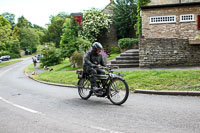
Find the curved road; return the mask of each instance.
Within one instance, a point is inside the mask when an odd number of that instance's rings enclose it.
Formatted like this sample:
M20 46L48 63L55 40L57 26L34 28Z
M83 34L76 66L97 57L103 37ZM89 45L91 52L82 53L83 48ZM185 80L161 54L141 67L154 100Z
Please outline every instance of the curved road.
M179 133L199 133L200 129L200 97L170 96L149 95L139 94L130 94L129 98L125 104L121 106L112 105L108 99L92 97L88 101L81 100L75 88L70 88L54 86L39 83L28 78L24 75L23 71L26 66L33 62L29 57L23 61L0 69L0 132L3 133L147 133L170 133L174 132Z

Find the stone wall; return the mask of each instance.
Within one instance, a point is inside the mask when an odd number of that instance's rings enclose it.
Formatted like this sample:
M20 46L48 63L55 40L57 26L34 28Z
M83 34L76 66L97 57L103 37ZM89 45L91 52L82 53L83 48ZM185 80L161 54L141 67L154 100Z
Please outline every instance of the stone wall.
M109 49L114 46L118 46L117 31L115 27L113 26L115 25L111 25L111 26L106 33L101 35L101 36L98 37L97 41L101 43L102 45L103 43L104 49L105 47ZM113 4L112 0L110 0L110 2L103 10L103 12L108 14L112 16L113 14L113 9L112 11L113 5Z
M193 5L189 6L168 7L156 8L143 9L142 12L142 35L146 38L183 38L181 39L193 38L197 35L200 34L200 30L197 29L197 25L198 21L197 19L197 15L200 15L200 5ZM176 15L176 22L174 23L152 24L150 24L150 17L157 16L167 16L169 15ZM190 22L180 22L180 15L184 15L182 14L194 14L194 20L196 21Z
M142 67L155 67L174 66L193 66L200 65L200 45L192 45L188 44L188 39L182 39L170 38L166 39L156 38L142 38L144 39L140 39L139 46L139 59L140 61L139 66Z
M147 5L149 6L153 5L157 5L170 4L176 4L180 2L180 0L151 0L151 2ZM200 2L200 0L181 0L181 3L185 3L194 2Z

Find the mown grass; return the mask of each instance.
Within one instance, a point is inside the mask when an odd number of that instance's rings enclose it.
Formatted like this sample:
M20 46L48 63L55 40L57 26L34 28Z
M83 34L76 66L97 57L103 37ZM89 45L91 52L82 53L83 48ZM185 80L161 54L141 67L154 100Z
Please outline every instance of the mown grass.
M26 73L35 71L34 65L32 64L31 64L27 66L24 71Z
M200 91L200 70L144 70L142 71L122 71L121 73L125 75L124 77L128 83L131 90L140 89L159 90L177 90L194 91Z
M160 90L170 90L183 91L181 90L188 91L200 91L200 70L141 70L139 71L121 71L120 73L125 74L124 78L127 82L129 86L131 91L133 91L136 89ZM66 84L71 85L76 85L78 81L77 76L75 71L70 71L66 72L48 72L36 75L32 77L40 80L49 82Z
M16 60L12 61L8 61L0 63L0 68L13 64L19 62L23 61L21 60Z
M30 76L35 79L48 82L57 83L71 85L77 85L78 78L77 80L77 78L76 71L69 71L65 72L47 72L35 75Z
M73 70L82 69L80 68L75 68L71 67L70 63L69 58L66 58L62 63L51 67L51 69L52 67L54 71L64 71Z
M113 53L115 54L111 54L107 59L107 61L109 61L120 55L120 53Z

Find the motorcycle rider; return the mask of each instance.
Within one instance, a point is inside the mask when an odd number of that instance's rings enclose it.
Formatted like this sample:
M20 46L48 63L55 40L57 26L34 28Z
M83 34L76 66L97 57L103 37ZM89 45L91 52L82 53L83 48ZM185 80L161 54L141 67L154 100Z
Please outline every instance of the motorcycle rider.
M96 80L97 80L97 79L96 75L99 74L105 74L105 72L97 67L99 66L97 65L106 66L106 62L105 64L103 57L100 53L103 48L101 44L98 42L94 42L92 45L92 50L91 50L87 53L86 54L84 58L84 63L83 68L85 73L89 74L89 79L91 83L92 90L95 92L101 89L99 88L98 88Z

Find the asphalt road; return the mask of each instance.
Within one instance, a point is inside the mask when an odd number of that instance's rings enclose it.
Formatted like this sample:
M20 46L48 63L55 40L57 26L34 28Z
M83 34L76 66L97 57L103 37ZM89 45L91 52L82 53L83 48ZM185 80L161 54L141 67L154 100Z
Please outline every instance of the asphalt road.
M126 103L121 106L112 105L109 99L92 97L88 101L81 100L78 94L77 89L47 85L39 83L28 78L24 75L23 71L26 66L31 63L32 63L30 58L20 62L0 69L0 133L162 133L200 133L200 97L176 96L147 95L143 94L130 94L130 95Z

